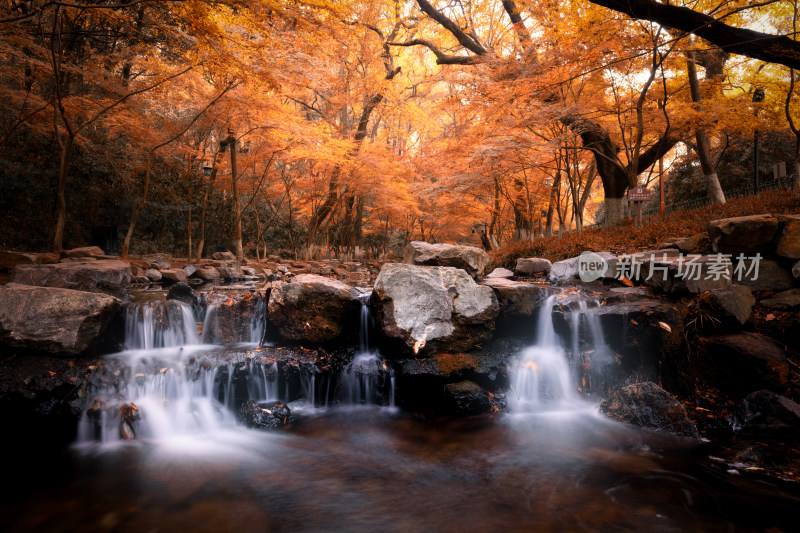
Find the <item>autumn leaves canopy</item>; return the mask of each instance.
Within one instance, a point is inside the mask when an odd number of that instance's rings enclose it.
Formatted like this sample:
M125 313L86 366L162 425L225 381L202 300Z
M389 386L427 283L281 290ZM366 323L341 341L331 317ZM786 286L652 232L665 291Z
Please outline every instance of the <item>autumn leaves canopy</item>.
M224 2L143 0L98 2L6 1L0 5L0 85L3 91L0 136L5 174L19 165L42 166L55 211L48 237L54 249L79 238L83 215L71 208L75 180L116 180L115 194L123 252L134 251L152 236L139 220L157 206L172 206L187 254L199 257L208 238L239 240L246 255L273 253L276 247L311 257L322 248L347 256L360 247L379 254L410 239L468 240L494 247L554 230L577 229L599 220L613 223L624 216L624 191L655 180L657 160L673 161L677 150L698 155L711 199L725 201L713 167L725 138L750 136L754 129L794 130L794 83L789 68L798 66L797 2L679 2L591 0L543 1L323 1L232 0ZM756 110L749 94L757 87L766 88L767 99Z

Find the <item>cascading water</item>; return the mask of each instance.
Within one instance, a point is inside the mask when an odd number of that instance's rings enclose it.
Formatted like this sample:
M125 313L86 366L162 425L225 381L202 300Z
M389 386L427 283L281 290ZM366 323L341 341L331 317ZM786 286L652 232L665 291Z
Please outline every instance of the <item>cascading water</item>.
M372 404L394 406L394 373L380 357L378 352L369 347L369 337L370 331L373 327L373 320L368 304L372 292L365 292L360 295L361 305L359 336L359 351L341 374L336 394L336 401L341 404L355 405L362 404Z
M201 344L192 307L184 303L173 300L131 304L127 306L125 317L125 349L130 350L148 350L156 348L175 347L186 345Z
M552 314L557 295L550 295L540 309L537 324L537 335L535 343L522 351L516 365L512 370L512 388L509 399L510 408L521 412L541 409L543 405L555 403L568 403L576 400L575 388L566 353L553 327Z

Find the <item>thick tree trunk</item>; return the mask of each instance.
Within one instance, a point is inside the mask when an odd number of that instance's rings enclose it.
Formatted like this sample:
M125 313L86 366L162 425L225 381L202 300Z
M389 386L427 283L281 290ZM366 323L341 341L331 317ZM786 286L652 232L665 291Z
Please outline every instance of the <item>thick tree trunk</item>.
M707 193L712 203L724 204L726 200L713 165L709 144L704 128L698 125L695 130L695 134L697 146L697 151L706 183ZM695 51L689 51L687 61L687 69L692 100L696 104L699 111L702 111L702 100L695 62Z
M514 179L515 195L515 200L513 205L515 222L515 230L514 237L517 242L531 240L531 229L528 202L523 182L518 179Z

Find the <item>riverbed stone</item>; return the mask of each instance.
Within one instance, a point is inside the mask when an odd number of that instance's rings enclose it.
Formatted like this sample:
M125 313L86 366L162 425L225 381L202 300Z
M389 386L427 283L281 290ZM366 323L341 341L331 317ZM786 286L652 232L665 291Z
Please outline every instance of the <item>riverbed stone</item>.
M744 325L750 317L756 301L749 287L741 285L732 285L709 291L703 301L707 303L712 312L721 317L728 317L736 320L737 324Z
M501 268L495 268L491 273L486 276L487 279L508 279L514 277L514 272L508 269L500 267Z
M464 270L451 267L426 267L394 263L388 263L383 266L376 280L370 303L375 308L378 323L386 336L397 341L414 353L429 355L437 351L470 351L480 344L490 339L499 308L497 299L492 288L477 284Z
M799 261L793 265L792 270L792 276L796 279L800 279L800 261Z
M0 271L8 272L18 265L23 264L38 264L57 263L59 259L58 254L43 254L9 251L0 251Z
M204 281L211 282L218 281L221 277L219 271L215 268L211 266L205 266L198 269L194 275L198 278Z
M228 344L244 342L258 342L262 339L250 339L255 325L260 325L263 329L263 324L266 320L266 295L261 291L244 292L232 291L215 291L206 294L207 308L203 331L203 342L217 344Z
M673 247L678 249L681 253L707 253L711 251L711 242L708 233L702 232L686 237L675 239L673 243Z
M72 258L93 257L102 256L106 254L100 247L96 246L90 246L86 247L75 248L68 250L63 250L60 255L64 258Z
M162 281L164 281L172 283L183 282L187 281L188 277L185 271L181 269L170 269L161 271L162 277Z
M553 263L549 271L548 280L554 283L560 283L580 280L580 272L582 257L585 262L590 256L583 257L584 254ZM591 276L593 279L586 281L593 281L596 279L612 279L616 277L617 273L618 258L609 252L596 252L590 257L594 260L600 258L605 264L602 271L597 273L597 276Z
M444 386L446 401L453 413L463 415L471 415L491 412L494 405L492 399L492 395L473 381L466 380L460 382L448 384Z
M290 409L284 402L264 402L258 403L249 399L241 406L237 412L237 419L244 425L250 428L262 430L276 429L293 423L294 418Z
M744 259L740 275L734 271L734 282L738 284L745 285L753 292L764 291L780 291L792 288L794 281L791 273L774 260L759 259L758 264L758 270L754 268L750 269L751 264L755 261Z
M749 254L769 252L772 247L774 239L778 229L778 219L770 214L762 214L730 218L711 221L707 224L708 233L711 240L713 251L718 253L731 254L742 253Z
M21 284L106 293L117 297L124 296L130 288L131 270L130 265L122 261L112 260L100 260L88 262L32 265L19 264L12 273L10 281Z
M732 282L733 267L729 258L723 255L715 255L696 255L673 257L657 257L646 260L641 266L641 274L639 278L646 284L668 293L686 292L696 294L729 286ZM629 268L626 263L625 268Z
M171 286L166 297L167 300L176 300L192 306L195 302L195 295L193 290L186 281L178 282Z
M601 412L618 421L627 423L646 428L667 432L686 437L699 438L699 434L695 425L689 418L685 406L666 391L653 382L635 383L619 389L610 398L601 404Z
M548 259L542 258L518 258L515 265L514 274L521 276L532 276L541 273L548 274L553 264Z
M777 310L786 311L800 307L800 289L792 289L776 294L769 298L761 300L759 303L765 307Z
M112 322L120 307L120 300L108 295L61 288L42 287L9 283L0 287L0 344L27 351L44 352L60 356L77 355L106 340L104 336L109 333Z
M769 389L782 392L786 390L790 380L790 369L786 353L783 347L769 337L748 332L742 332L700 339L700 374L706 382L715 386L723 392L740 398L748 393L761 389Z
M544 299L550 292L547 288L534 284L499 278L485 278L481 284L491 287L494 291L499 305L499 317L502 319L514 316L530 316L534 314Z
M800 215L783 215L778 217L781 226L776 245L776 253L783 257L791 259L800 259Z
M212 253L212 258L216 260L225 261L236 261L236 256L232 252L228 251L221 251Z
M280 285L271 291L268 305L269 319L277 328L281 336L288 340L320 344L343 340L349 335L356 334L361 305L359 298L361 293L353 287L341 281L312 274L302 274L293 278L291 282Z
M732 420L735 431L744 436L759 438L768 438L772 437L796 439L800 437L800 405L788 398L767 390L759 390L748 395L737 406Z
M412 241L406 246L404 262L420 266L429 266L452 267L465 270L469 275L475 278L484 274L486 267L491 263L491 257L483 250L473 246L448 244L444 243L431 244L423 241Z
M196 272L197 268L194 264L190 264L183 267L183 271L185 272L188 277L192 277Z

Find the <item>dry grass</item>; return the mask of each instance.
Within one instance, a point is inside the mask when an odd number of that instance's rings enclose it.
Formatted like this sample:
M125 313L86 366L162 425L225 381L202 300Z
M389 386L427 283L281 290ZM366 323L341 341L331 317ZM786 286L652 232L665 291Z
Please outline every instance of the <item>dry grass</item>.
M535 239L510 245L493 252L493 266L513 269L519 257L541 257L557 261L578 255L584 251L607 251L616 254L652 249L671 238L693 235L705 231L707 222L717 219L767 213L776 214L800 214L800 191L768 191L758 195L733 199L722 205L708 205L697 209L676 211L662 216L652 216L645 219L642 228L635 228L631 222L612 228L591 228L580 233L574 232L561 237L555 236Z

